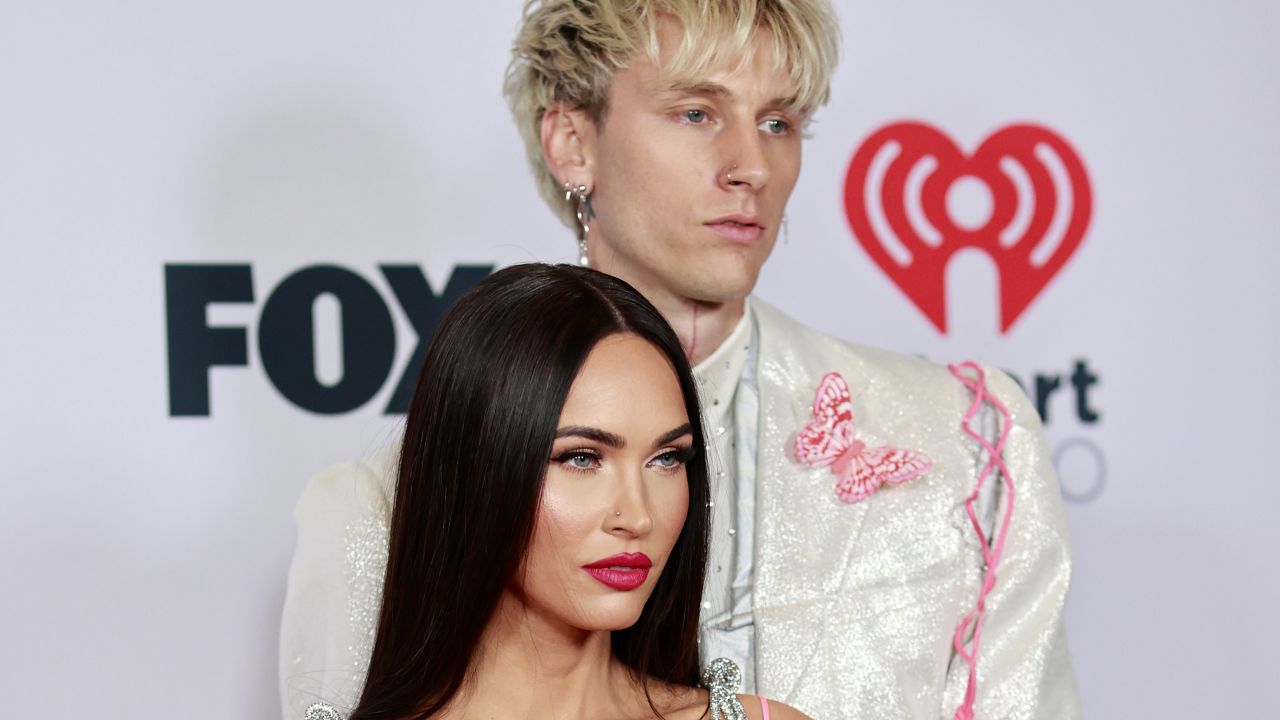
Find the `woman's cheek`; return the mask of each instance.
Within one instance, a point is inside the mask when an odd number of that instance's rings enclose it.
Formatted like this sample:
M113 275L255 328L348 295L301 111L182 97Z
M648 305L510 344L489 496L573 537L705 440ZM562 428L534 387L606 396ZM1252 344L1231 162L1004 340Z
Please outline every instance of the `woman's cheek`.
M598 523L598 517L594 517L592 512L593 498L580 486L565 478L558 478L549 473L544 486L539 511L538 525L550 539L556 540L556 547L566 547L573 539L581 538L589 527Z
M669 547L674 545L682 530L688 514L689 491L687 481L682 477L679 483L673 483L668 497L664 499L663 508L663 525L666 530L667 541Z

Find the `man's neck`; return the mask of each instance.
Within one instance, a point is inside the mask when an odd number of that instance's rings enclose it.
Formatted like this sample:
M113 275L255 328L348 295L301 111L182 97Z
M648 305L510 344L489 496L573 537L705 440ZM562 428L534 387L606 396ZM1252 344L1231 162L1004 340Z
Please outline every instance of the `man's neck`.
M722 302L710 302L688 298L655 282L647 282L648 278L634 277L618 268L602 269L628 282L652 303L675 331L690 365L695 366L715 352L736 328L745 310L745 298Z
M696 366L719 348L734 330L743 315L745 304L744 299L726 303L708 303L680 298L674 298L666 303L660 303L650 298L677 334L691 366Z
M641 264L631 261L625 254L609 251L607 242L601 237L596 237L595 253L592 257L591 267L625 281L652 303L674 329L690 365L696 366L716 351L734 331L745 310L745 297L721 301L709 301L689 297L687 293L668 286L656 273L646 270Z

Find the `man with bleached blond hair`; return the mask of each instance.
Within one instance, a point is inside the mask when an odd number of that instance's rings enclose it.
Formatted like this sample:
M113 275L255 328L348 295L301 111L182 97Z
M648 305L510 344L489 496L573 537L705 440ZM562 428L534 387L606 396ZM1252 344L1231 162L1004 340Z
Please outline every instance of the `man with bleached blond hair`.
M837 46L835 18L823 0L592 2L584 0L533 0L526 8L504 86L540 192L577 236L579 261L628 281L654 303L679 334L700 383L712 474L712 537L702 613L701 652L704 660L727 656L741 667L745 688L784 701L816 718L1071 718L1080 714L1061 621L1071 564L1059 492L1037 415L1016 385L1001 373L971 365L947 369L915 358L846 343L809 329L750 295L773 246L801 166L802 130L828 95ZM312 700L355 705L376 622L397 446L361 463L338 466L314 478L298 507L299 536L282 630L281 679L285 712L294 717Z

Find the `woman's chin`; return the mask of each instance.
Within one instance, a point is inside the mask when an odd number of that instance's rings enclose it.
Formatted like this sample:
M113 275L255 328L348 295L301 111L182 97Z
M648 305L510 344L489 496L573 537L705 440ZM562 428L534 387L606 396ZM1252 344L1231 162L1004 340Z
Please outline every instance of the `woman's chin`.
M643 601L634 603L602 603L599 607L586 609L581 618L583 629L595 631L614 631L626 629L636 624L642 614L644 606Z

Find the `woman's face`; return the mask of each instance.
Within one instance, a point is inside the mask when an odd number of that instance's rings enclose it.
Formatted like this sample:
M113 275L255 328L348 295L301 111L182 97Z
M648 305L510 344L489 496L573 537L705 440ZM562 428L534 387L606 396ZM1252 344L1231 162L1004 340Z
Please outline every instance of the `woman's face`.
M671 364L659 350L634 334L617 334L604 339L591 351L570 390L557 425L533 538L514 589L528 610L553 623L589 631L622 629L634 625L664 568L685 521L689 498L685 466L694 445L682 394Z

